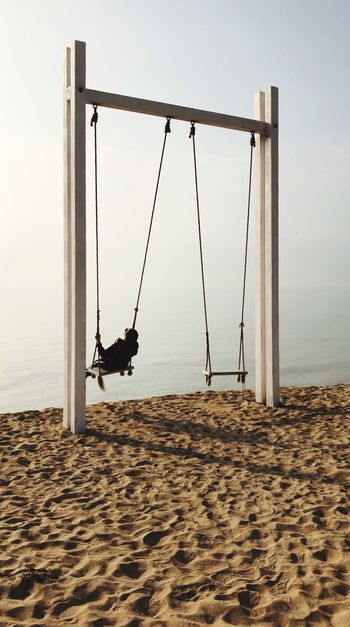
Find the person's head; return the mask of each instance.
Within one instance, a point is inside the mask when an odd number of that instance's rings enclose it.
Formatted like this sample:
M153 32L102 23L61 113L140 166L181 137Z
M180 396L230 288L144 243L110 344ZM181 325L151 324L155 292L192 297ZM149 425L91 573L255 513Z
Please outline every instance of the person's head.
M125 334L124 336L127 341L133 342L137 341L138 337L138 332L134 329L130 328L126 328L125 330Z

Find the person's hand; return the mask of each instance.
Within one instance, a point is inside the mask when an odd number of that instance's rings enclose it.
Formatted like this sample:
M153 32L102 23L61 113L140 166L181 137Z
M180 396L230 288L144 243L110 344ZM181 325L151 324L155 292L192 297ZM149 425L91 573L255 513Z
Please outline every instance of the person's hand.
M100 338L101 340L100 335L99 333L96 333L95 337L97 345L98 344L100 344Z

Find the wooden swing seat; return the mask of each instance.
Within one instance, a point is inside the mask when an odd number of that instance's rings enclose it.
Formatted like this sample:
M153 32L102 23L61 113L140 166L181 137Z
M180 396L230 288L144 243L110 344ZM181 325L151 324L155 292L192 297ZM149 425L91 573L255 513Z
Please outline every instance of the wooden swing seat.
M245 379L248 373L247 371L208 371L206 370L201 373L205 375L205 379L206 385L210 386L211 384L211 380L213 376L237 376L237 381L240 382L245 383Z
M100 368L96 365L97 366L92 366L88 368L87 368L86 372L90 373L93 379L99 376L105 376L113 374L120 374L120 376L124 376L126 372L130 377L133 373L134 366L129 366L125 368L111 371L112 370L106 370L100 367Z

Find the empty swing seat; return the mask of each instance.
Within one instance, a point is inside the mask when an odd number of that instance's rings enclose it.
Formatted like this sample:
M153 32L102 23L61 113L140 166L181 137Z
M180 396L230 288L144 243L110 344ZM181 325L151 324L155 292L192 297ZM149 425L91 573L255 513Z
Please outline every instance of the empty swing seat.
M96 365L97 366L92 366L88 368L87 368L86 372L88 372L92 377L93 378L100 376L105 376L113 374L120 374L120 376L124 376L126 372L130 377L134 373L132 372L134 368L133 366L128 366L125 368L117 370L106 370L101 367L100 368Z
M247 371L208 371L206 370L201 373L205 375L205 379L206 385L210 386L211 384L211 380L213 376L237 376L237 381L243 383L245 383L245 379L248 373Z

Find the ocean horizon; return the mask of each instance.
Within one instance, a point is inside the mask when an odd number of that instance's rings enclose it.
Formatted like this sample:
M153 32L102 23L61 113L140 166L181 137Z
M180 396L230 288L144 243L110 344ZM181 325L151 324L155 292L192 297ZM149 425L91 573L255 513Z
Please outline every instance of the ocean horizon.
M205 339L203 314L199 300L186 298L181 301L184 305L174 310L174 303L165 299L156 314L153 305L148 313L146 305L141 311L139 320L140 346L139 353L135 359L133 377L112 375L105 378L106 392L101 392L93 379L87 381L87 405L104 401L188 393L207 390L202 373L205 365ZM349 295L341 289L304 291L300 296L281 293L280 310L280 386L299 385L327 385L350 382L350 332L348 323ZM4 342L0 389L0 413L63 406L63 316L59 312L56 317L42 317L39 338L35 332L36 321L28 316L26 327L9 340ZM225 308L218 298L214 298L209 309L210 337L213 368L230 370L238 368L239 301ZM246 387L254 390L254 306L252 299L248 301L245 332L247 380ZM110 311L104 322L106 330L102 338L104 345L111 344L127 325L126 321L114 323L114 316ZM241 389L241 385L230 377L216 377L212 383L212 390ZM94 344L94 315L88 319L87 362L91 360Z

